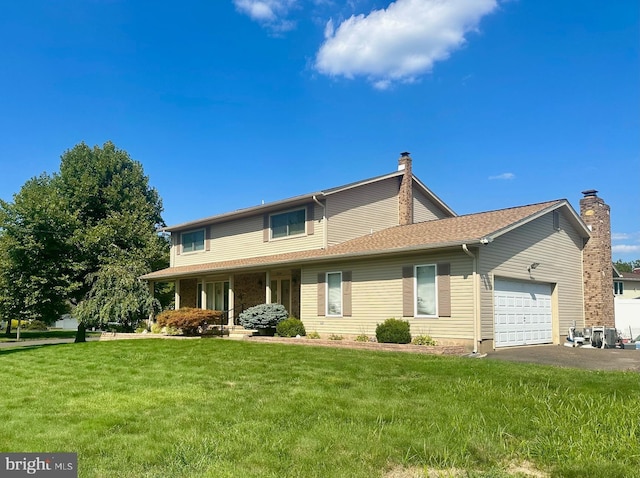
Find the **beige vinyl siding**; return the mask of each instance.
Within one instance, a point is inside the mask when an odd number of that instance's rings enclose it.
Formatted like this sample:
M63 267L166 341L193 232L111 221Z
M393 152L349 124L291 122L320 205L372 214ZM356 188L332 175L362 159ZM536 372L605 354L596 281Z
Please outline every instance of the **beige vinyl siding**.
M345 190L328 196L326 201L328 222L328 244L333 245L383 229L398 225L398 201L397 197L399 185L399 178L395 177Z
M322 208L314 207L314 234L295 236L264 242L263 228L264 224L264 214L221 223L216 223L209 226L209 250L190 253L184 253L177 255L175 251L177 247L172 247L172 266L182 266L252 257L265 256L275 254L323 248Z
M444 338L472 340L473 334L472 261L465 254L449 253L450 254L424 255L355 261L319 265L303 269L301 281L301 316L307 332L316 331L322 334L347 334L351 335L366 334L374 337L376 325L389 318L403 318L402 283L402 266L441 263L450 263L451 271L451 317L431 318L422 318L404 317L410 321L412 335L429 334L436 338ZM351 271L351 289L352 313L351 317L323 317L318 314L318 275L326 271L343 271Z
M422 193L423 192L414 186L413 191L413 200L414 222L415 223L445 218L450 216L444 212Z
M496 277L545 283L554 285L554 340L558 341L560 335L566 335L568 329L575 321L578 326L583 326L584 320L582 296L582 239L561 211L559 232L553 228L553 213L549 213L502 236L478 250L481 280L482 339L494 339L493 294L493 282ZM527 269L534 261L541 265L530 273Z

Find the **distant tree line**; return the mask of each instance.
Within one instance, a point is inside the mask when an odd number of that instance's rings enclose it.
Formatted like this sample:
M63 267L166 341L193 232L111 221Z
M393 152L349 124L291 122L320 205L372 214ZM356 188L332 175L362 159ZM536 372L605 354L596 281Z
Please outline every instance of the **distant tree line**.
M640 268L640 259L636 260L634 260L626 262L621 260L617 260L614 264L614 265L618 271L619 272L631 272L636 268Z
M164 225L162 201L144 173L142 165L108 141L101 147L81 143L62 154L59 171L52 174L44 173L28 180L10 202L0 200L0 317L6 319L39 320L51 324L66 313L72 313L81 323L78 340L83 340L85 327L113 322L132 327L161 306L151 293L146 283L138 279L142 274L169 266L169 243L158 232L158 228ZM8 320L7 334L12 320Z

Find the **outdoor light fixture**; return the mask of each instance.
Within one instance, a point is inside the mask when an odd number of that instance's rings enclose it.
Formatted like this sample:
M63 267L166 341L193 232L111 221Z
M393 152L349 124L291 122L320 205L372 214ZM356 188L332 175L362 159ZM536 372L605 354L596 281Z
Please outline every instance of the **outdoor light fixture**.
M540 266L540 263L534 262L527 268L528 272L530 272L535 269L539 266Z

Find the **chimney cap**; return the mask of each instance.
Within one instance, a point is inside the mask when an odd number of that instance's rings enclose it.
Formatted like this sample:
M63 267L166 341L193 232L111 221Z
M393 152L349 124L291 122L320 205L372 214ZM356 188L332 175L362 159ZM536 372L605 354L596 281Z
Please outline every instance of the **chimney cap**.
M410 152L405 152L407 151L403 152L400 153L401 157L408 157L410 156Z
M594 189L590 189L588 190L582 191L582 193L585 197L596 196L598 191Z

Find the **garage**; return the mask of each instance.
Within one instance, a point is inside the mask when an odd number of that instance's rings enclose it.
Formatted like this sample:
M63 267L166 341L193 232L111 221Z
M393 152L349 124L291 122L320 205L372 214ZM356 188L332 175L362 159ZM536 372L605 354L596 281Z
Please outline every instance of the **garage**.
M552 284L546 284L500 279L496 279L494 286L494 311L495 347L552 343Z

